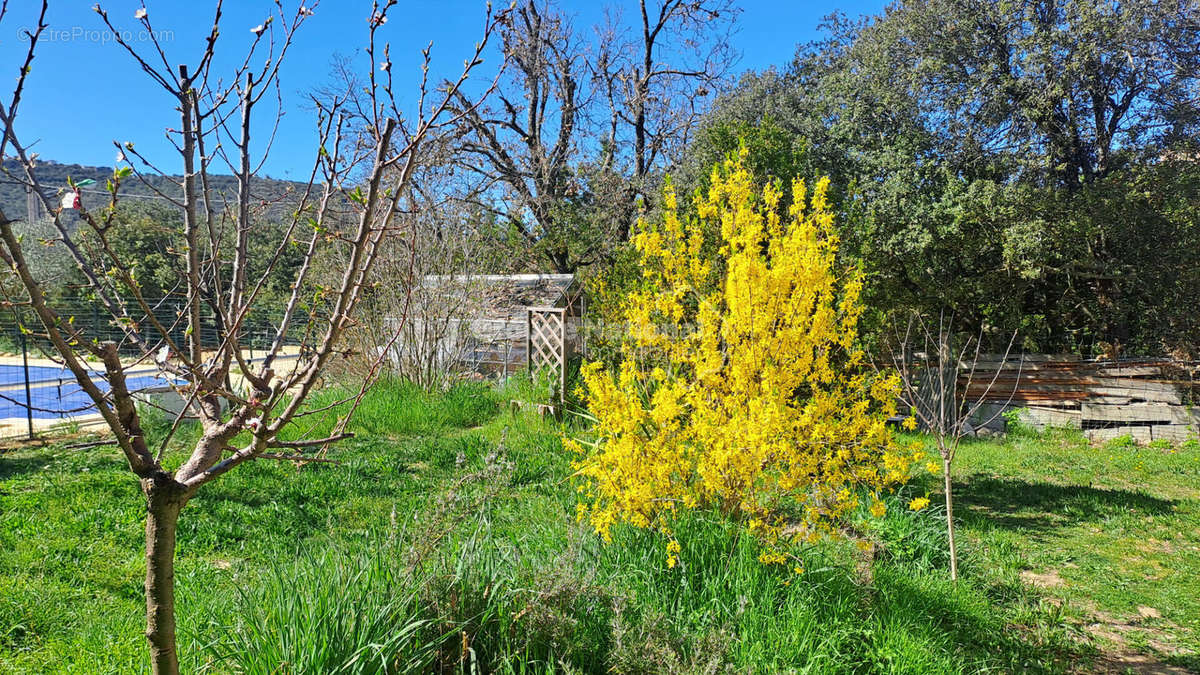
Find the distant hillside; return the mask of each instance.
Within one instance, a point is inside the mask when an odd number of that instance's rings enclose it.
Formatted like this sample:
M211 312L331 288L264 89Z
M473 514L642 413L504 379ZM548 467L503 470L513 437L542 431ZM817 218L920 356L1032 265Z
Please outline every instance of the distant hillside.
M96 181L96 185L84 189L84 195L104 200L104 184L112 175L113 168L66 164L45 160L38 160L37 174L51 200L56 202L58 189L66 186L68 177L76 181L90 178ZM163 194L178 197L181 192L175 182L179 177L147 176L148 185L133 176L125 180L121 188L121 194L131 199L155 199L155 189ZM23 218L26 211L26 197L23 185L13 180L7 174L0 174L0 207L9 218ZM292 191L304 188L302 183L270 179L257 179L253 184L255 197L260 200L274 201ZM232 197L236 189L236 178L226 175L210 175L210 185L217 194ZM20 165L14 160L4 161L4 168L15 175L21 175Z

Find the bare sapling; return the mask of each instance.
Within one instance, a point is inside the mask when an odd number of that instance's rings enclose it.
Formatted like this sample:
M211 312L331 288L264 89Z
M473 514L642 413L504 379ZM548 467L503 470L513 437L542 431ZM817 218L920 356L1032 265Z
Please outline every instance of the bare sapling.
M276 137L283 112L280 72L299 30L315 15L316 1L286 9L280 2L249 32L223 26L221 0L215 2L211 29L186 61L171 54L152 26L154 14L143 6L132 17L147 40L135 44L99 4L94 11L135 67L156 84L179 120L167 132L176 164L168 170L130 141L115 142L118 164L100 200L70 184L64 188L43 184L35 155L19 134L20 107L38 47L48 29L48 0L42 0L37 24L24 32L29 46L10 96L0 103L0 160L16 159L10 176L39 198L54 228L43 242L30 242L14 233L14 220L0 211L0 256L14 279L4 286L6 306L28 320L22 329L74 377L101 417L146 497L146 631L153 673L177 673L174 579L177 522L183 509L204 485L248 461L301 459L351 436L345 425L371 378L350 393L332 432L306 433L304 418L329 411L305 406L353 324L385 240L404 228L410 181L426 150L458 123L466 112L450 106L478 68L498 17L488 9L480 40L456 77L439 85L429 81L430 47L423 51L423 78L404 106L393 89L390 49L380 33L398 0L377 0L366 23L365 90L355 92L355 108L348 109L349 94L314 98L318 121L317 145L307 180L287 196L287 215L268 220L264 211L273 205L258 193L261 169L275 144L295 141ZM146 297L137 277L138 261L124 259L112 240L112 227L128 181L137 181L183 214L172 252L181 271L171 312L164 314L160 299ZM67 252L103 322L75 322L31 261L45 245ZM126 379L131 370L156 365L183 403L166 433L152 441L144 430L146 408ZM247 356L247 321L264 313L263 289L289 258L290 297L273 308L270 343L252 359ZM202 432L194 444L171 443L186 418L196 418ZM247 37L244 55L232 61L226 54L227 34ZM211 179L220 173L235 177L233 194L217 192ZM323 279L314 271L333 258L341 264L337 277ZM233 63L232 69L218 72L218 63ZM8 5L0 4L0 24Z
M901 412L908 412L933 440L940 455L951 580L958 580L958 567L951 469L962 439L976 433L976 429L986 427L1000 417L1015 393L1015 382L1019 381L1021 364L1017 365L1013 388L1008 394L1008 403L992 404L999 389L999 379L1015 342L1016 334L1012 335L993 372L979 369L984 358L996 358L982 354L983 332L973 336L960 337L954 330L953 317L941 312L935 326L919 313L912 313L902 331L896 323L890 351L891 366L899 376Z
M374 364L385 351L384 369L430 391L443 386L475 365L470 356L481 354L493 329L490 321L477 318L489 302L488 289L479 275L502 268L508 262L487 223L490 215L475 204L480 193L490 185L456 169L451 160L461 147L460 138L446 138L438 150L427 152L426 165L411 177L409 207L400 217L405 236L385 242L386 249L373 274L373 289L365 301L364 315L373 319L360 322L347 338L358 352L346 363L352 373L371 372Z

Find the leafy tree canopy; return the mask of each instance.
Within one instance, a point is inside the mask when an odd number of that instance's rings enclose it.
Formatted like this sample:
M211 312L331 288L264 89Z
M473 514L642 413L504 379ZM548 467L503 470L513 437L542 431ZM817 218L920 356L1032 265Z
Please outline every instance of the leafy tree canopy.
M882 15L853 21L837 14L826 19L827 39L802 47L788 68L749 74L715 108L692 150L689 166L702 166L730 148L730 138L745 138L759 170L782 179L828 173L842 192L832 197L841 211L842 255L855 260L873 279L867 300L876 323L891 309L949 309L999 337L1020 329L1026 349L1092 351L1118 345L1144 353L1198 343L1189 307L1200 299L1197 206L1197 134L1200 124L1200 5L1193 1L964 3L951 0L913 0L892 4ZM704 184L702 174L684 171L685 189Z

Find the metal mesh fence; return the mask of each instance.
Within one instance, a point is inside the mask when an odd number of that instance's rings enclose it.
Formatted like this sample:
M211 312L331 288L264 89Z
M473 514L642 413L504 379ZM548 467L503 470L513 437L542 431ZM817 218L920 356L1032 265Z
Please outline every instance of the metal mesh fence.
M1180 442L1195 438L1200 430L1200 362L1175 359L1087 359L1070 355L1013 354L981 357L974 365L960 364L957 395L980 406L973 424L980 433L998 432L1015 423L1037 428L1064 427L1078 429L1097 442L1127 435L1139 443L1160 440ZM98 413L72 373L62 366L54 351L37 337L38 327L29 313L12 308L0 313L0 439L25 438L102 423ZM458 364L452 369L504 377L526 366L528 349L525 321L479 319L451 322L453 330L438 335L431 354ZM61 317L94 339L116 341L129 367L126 374L131 390L142 393L169 390L178 383L137 350L120 325L97 306L81 303L58 310ZM590 359L606 359L629 327L573 318L568 330L571 353ZM275 338L283 309L266 308L249 313L239 334L245 358L253 361L265 355ZM179 345L188 339L184 299L165 298L153 302L154 317ZM204 311L200 325L201 342L208 349L216 349L225 331L212 311ZM284 344L295 346L312 339L304 333L308 315L294 319ZM108 390L100 364L92 364L94 382L101 392ZM400 361L413 346L399 341L391 360ZM151 318L131 312L130 321L145 322ZM146 330L146 334L163 343L157 330Z
M40 336L41 326L26 308L9 308L0 314L0 439L22 439L86 428L103 422L91 399L52 347ZM126 385L140 398L165 393L184 383L160 369L144 352L146 346L155 351L167 343L159 330L145 326L152 321L148 314L130 309L128 317L121 320L139 325L148 344L140 349L118 322L98 306L79 303L72 305L55 305L58 316L89 339L115 342L126 366ZM244 358L252 362L264 357L275 339L284 310L268 308L248 314L239 333ZM184 299L165 298L151 302L154 318L177 345L187 344L188 333ZM206 350L218 349L225 331L215 313L206 308L200 323L200 341ZM294 319L284 340L292 353L305 338L304 329L309 316L305 314ZM102 393L109 389L101 364L88 362L91 380Z

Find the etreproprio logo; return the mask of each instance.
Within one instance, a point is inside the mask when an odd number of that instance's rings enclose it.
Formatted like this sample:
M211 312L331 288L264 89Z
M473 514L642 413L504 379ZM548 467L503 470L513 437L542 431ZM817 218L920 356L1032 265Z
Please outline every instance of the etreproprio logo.
M116 31L105 28L88 28L81 26L74 26L69 28L57 28L49 27L44 30L38 38L39 42L90 42L104 44L117 42L118 40L129 43L152 41L159 42L168 42L174 40L174 32L170 30L148 30L144 29L134 30L129 29ZM25 42L31 39L32 28L20 28L17 32L18 41Z

